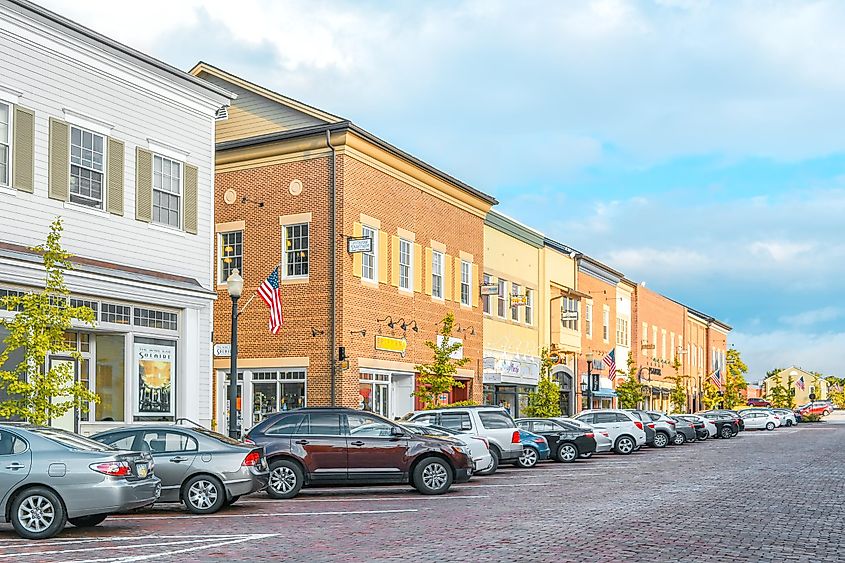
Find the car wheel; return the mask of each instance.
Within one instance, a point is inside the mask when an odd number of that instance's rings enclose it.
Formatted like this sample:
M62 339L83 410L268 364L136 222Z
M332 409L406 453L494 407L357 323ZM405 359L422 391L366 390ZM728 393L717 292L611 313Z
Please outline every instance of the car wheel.
M627 436L623 436L618 438L614 447L615 453L623 455L627 455L633 452L636 446L635 442L631 437Z
M61 499L52 491L43 487L35 487L26 490L17 496L11 506L11 522L17 534L26 539L45 539L53 537L65 527L66 515Z
M267 490L268 495L276 499L288 499L296 496L304 484L304 475L302 470L297 463L289 460L282 459L271 463L269 480Z
M586 459L588 459L592 457L594 452L586 452L581 454L580 453L580 457Z
M577 447L573 444L569 443L564 443L558 448L556 458L557 456L558 461L568 463L575 461L579 455Z
M495 450L491 448L490 452L491 456L491 463L489 467L484 470L477 473L477 475L490 475L494 474L497 470L499 465L499 457Z
M731 428L726 425L721 427L719 431L719 436L724 439L728 439L732 437L733 436L733 432Z
M832 411L830 409L826 409L822 414L823 416L827 416L831 414Z
M531 447L524 447L522 455L518 459L516 463L519 467L526 468L532 468L538 463L539 459L539 455L538 451Z
M775 424L772 422L768 422L765 427L767 431L773 431L775 428Z
M664 432L656 432L653 442L654 447L659 448L663 448L667 446L669 442L669 436Z
M672 442L676 445L683 445L686 441L686 436L681 432L677 432Z
M195 514L209 514L217 512L225 505L226 497L226 493L221 482L217 478L206 475L198 475L191 478L184 484L182 497L185 504L189 511Z
M84 528L95 527L104 521L108 516L108 514L94 514L96 515L91 515L74 518L68 518L68 522L74 526L80 528Z
M446 462L438 458L428 458L420 462L413 471L413 486L421 493L427 495L435 495L442 494L448 491L451 486L453 479L451 468Z

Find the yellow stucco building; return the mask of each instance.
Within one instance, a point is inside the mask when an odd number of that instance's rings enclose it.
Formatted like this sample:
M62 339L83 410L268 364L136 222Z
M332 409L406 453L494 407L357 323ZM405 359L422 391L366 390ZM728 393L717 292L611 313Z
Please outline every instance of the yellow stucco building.
M816 400L823 400L829 398L829 384L821 377L801 369L794 366L780 371L777 375L765 379L762 384L762 396L766 398L770 398L771 390L779 383L793 392L796 406L800 406L810 402L809 394L813 392L816 396Z

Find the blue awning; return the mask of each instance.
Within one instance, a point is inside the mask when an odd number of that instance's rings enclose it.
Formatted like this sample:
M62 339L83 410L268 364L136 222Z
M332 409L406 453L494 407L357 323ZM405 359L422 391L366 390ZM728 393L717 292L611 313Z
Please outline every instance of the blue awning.
M610 398L617 397L617 393L612 389L602 388L597 391L593 391L592 394L595 397L606 397Z

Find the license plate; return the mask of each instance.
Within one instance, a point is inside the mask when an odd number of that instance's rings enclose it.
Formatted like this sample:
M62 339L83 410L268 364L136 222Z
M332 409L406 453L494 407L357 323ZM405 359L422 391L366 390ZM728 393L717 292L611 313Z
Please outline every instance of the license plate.
M137 463L136 465L136 469L139 477L144 478L146 478L148 474L148 465L145 463Z

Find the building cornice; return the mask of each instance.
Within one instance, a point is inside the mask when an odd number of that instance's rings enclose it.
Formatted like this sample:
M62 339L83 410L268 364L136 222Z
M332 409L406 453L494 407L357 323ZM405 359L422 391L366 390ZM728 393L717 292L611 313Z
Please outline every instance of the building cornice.
M540 233L521 223L492 209L487 215L485 219L485 224L498 231L536 248L541 248L544 243L544 236Z

